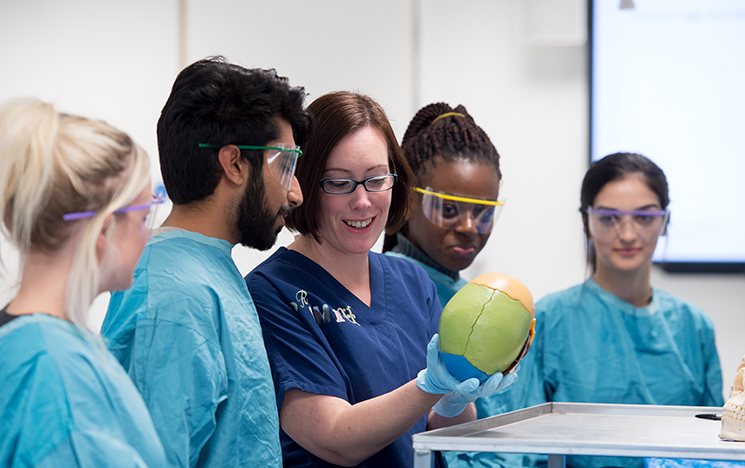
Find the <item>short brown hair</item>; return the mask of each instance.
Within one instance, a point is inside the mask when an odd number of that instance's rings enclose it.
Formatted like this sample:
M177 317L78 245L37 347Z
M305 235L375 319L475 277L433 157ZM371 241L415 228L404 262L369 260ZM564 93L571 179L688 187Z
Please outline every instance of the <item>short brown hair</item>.
M369 126L378 129L386 140L388 148L388 161L391 171L398 174L398 181L393 187L392 200L385 228L388 233L397 232L403 226L416 206L416 196L411 189L415 184L415 178L397 141L389 121L382 107L369 96L350 92L340 91L323 95L310 104L307 110L313 115L313 130L309 140L303 149L303 155L298 160L296 173L304 198L303 204L296 208L287 220L287 226L303 235L312 235L316 241L320 241L317 222L321 189L318 184L326 168L326 164L330 154L343 138Z

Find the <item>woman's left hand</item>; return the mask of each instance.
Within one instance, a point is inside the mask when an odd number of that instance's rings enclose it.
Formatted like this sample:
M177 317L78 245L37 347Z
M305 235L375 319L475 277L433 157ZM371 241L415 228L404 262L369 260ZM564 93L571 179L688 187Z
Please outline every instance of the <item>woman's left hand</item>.
M459 415L465 410L469 403L473 402L479 398L488 396L495 392L512 384L517 380L517 373L511 373L504 375L501 373L496 373L486 380L483 384L479 384L479 379L472 378L462 382L452 391L444 395L433 408L436 413L442 416L451 418Z
M427 349L427 367L418 373L417 382L418 387L425 392L433 394L445 394L433 408L440 416L453 417L461 414L468 404L479 398L487 396L500 389L507 387L517 379L516 368L505 376L501 373L494 374L481 385L476 377L460 382L451 375L440 358L439 341L439 335L435 334L429 343Z

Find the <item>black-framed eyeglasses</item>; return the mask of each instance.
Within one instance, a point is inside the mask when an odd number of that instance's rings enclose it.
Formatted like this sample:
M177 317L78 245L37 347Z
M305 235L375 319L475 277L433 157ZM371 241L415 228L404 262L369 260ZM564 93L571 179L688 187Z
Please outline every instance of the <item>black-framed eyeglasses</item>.
M389 190L394 186L397 180L397 174L385 174L387 175L373 176L360 180L340 178L324 178L319 181L319 185L327 194L346 194L354 192L358 185L362 185L367 192L381 192Z

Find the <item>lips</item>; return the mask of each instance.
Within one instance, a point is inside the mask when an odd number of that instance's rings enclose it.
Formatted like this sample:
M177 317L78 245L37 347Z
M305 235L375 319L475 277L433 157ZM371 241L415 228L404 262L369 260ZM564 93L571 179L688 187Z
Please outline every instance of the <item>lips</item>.
M615 252L623 256L633 256L637 254L641 251L641 248L627 248L623 249L615 249Z
M464 244L460 245L456 245L451 247L451 248L457 255L462 257L466 257L474 255L476 251L476 247L470 244Z
M285 219L291 214L292 210L292 208L288 206L283 205L278 212L277 217L277 218L283 227L287 224L286 223Z
M369 219L354 221L348 220L344 220L345 224L356 229L364 229L368 227L372 222L374 218L367 218Z

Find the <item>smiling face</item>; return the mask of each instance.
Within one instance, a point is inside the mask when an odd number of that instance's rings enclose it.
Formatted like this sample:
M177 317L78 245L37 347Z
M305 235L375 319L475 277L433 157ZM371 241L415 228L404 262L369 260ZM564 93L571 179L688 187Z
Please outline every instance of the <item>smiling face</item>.
M385 227L391 202L392 191L376 192L367 192L361 184L350 194L329 194L321 191L321 187L316 187L320 195L318 219L318 231L321 242L320 248L348 255L361 254L366 255L378 239ZM381 132L373 127L364 127L342 139L329 155L322 178L343 178L361 180L369 177L383 175L391 173L388 162L388 146Z
M452 229L446 229L435 225L426 218L420 208L409 223L407 238L416 246L431 258L448 269L459 271L468 267L487 242L490 233L480 234L469 216L466 221L459 224ZM429 164L421 176L420 185L430 187L432 190L469 198L494 200L498 199L499 176L495 167L487 162L464 160L445 161L440 156L434 159L434 166Z
M652 256L658 241L658 235L649 236L645 238L639 235L631 222L624 222L616 235L611 239L592 238L596 254L596 274L604 275L610 272L636 272L651 268ZM659 198L649 187L639 174L632 174L627 177L609 182L599 191L592 205L593 209L604 210L635 211L658 211L662 209Z

